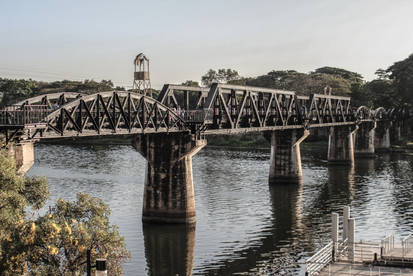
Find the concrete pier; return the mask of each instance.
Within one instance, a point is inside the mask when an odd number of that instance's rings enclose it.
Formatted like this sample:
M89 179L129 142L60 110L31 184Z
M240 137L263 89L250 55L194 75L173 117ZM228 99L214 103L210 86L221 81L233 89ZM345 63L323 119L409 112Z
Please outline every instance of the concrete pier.
M389 150L391 145L390 142L390 123L386 121L377 121L377 126L375 130L375 150L378 151L385 151Z
M343 164L354 165L354 147L353 134L354 132L351 127L345 126L340 126L338 127L331 127L330 130L328 148L328 161L332 164Z
M309 131L305 130L286 130L282 131L274 131L266 134L265 137L270 141L271 145L270 170L269 175L269 184L275 184L300 183L302 179L301 157L300 150L300 143L309 135Z
M399 123L393 121L392 123L391 121L390 132L390 143L391 145L398 144L401 140L401 127Z
M24 143L10 144L8 147L8 152L9 156L14 158L16 163L17 171L19 174L23 175L27 173L33 165L34 163L34 143L32 142L26 142Z
M355 133L355 155L362 157L374 157L375 149L375 132L376 126L375 122L365 122L360 124L359 128Z
M133 142L135 149L147 160L142 219L144 222L155 223L194 223L196 220L192 168L192 157L206 145L206 140L197 140L191 135L187 133L154 133L152 134L137 135Z

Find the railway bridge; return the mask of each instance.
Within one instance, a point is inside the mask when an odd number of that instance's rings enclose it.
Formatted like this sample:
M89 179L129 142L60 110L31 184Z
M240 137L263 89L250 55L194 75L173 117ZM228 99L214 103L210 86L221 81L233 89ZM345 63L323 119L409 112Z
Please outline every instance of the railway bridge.
M301 164L300 145L313 130L323 128L329 132L328 161L333 164L354 165L354 154L371 157L376 150L389 148L391 139L396 140L400 139L401 131L408 114L405 110L378 108L374 110L364 106L355 108L351 106L349 97L321 94L312 94L308 96L301 96L292 91L214 83L210 88L164 85L157 100L132 92L112 91L86 95L67 92L46 94L24 100L0 111L0 130L4 135L10 154L14 156L20 172L25 173L34 164L34 143L41 140L61 139L67 137L90 137L108 135L123 135L131 138L134 148L147 160L143 207L143 221L158 223L192 223L196 221L192 168L192 157L206 145L208 135L221 134L237 134L251 132L262 132L271 145L269 184L292 183L299 183L302 177Z

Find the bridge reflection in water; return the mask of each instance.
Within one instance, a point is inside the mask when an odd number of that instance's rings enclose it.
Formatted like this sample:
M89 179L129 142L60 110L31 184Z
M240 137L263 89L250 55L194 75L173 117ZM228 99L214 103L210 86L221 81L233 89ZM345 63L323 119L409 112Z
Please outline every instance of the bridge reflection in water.
M147 224L143 224L143 230L145 250L145 256L147 261L148 275L152 276L177 275L187 276L192 275L195 243L195 225L169 225Z
M359 225L361 233L380 222L384 229L365 238L373 239L389 231L404 232L413 230L412 208L413 198L410 187L413 179L413 159L407 156L380 154L374 159L356 159L354 170L349 166L326 166L326 146L324 142L319 148L309 149L305 146L303 150L303 183L298 185L281 185L272 187L266 182L269 156L268 152L245 152L208 148L201 152L194 160L195 173L194 179L199 215L196 234L173 226L164 236L160 227L148 228L142 226L140 216L145 161L129 146L70 146L40 145L36 148L38 159L31 173L47 176L50 180L53 201L61 197L71 199L74 190L91 193L108 203L112 210L111 220L118 225L120 233L125 236L127 246L132 252L132 262L125 264L125 275L145 275L145 266L148 275L156 275L162 266L169 270L178 269L183 276L192 267L195 275L231 275L235 273L253 274L253 271L288 271L288 275L303 275L296 263L301 263L329 237L330 214L351 202L354 217L365 224ZM180 242L182 246L166 243L166 239ZM72 157L64 162L57 162L68 154ZM88 160L96 160L92 167ZM384 211L387 215L384 220L381 215ZM138 169L130 169L132 163ZM174 255L181 256L178 260Z

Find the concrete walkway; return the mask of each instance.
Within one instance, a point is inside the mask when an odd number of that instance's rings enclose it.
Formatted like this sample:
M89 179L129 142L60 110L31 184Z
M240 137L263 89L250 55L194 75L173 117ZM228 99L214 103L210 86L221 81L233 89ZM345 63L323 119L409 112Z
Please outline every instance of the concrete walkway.
M320 272L319 276L340 276L361 275L368 276L372 275L377 276L377 275L384 276L397 275L401 275L405 276L409 275L413 276L413 269L400 268L390 267L386 267L372 266L360 264L354 264L343 262L337 262L328 266Z

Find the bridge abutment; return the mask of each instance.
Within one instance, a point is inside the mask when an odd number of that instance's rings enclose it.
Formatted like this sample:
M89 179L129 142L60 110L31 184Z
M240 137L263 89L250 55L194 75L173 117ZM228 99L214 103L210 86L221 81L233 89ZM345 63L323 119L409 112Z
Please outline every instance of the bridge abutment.
M19 174L23 175L27 173L34 164L34 143L32 142L26 142L22 143L10 144L8 147L8 152L9 156L14 158L16 163L17 171Z
M270 141L271 145L270 170L269 175L269 184L300 183L302 179L301 156L300 151L300 143L309 135L309 131L305 130L297 130L274 131L266 134L266 138Z
M338 127L332 127L330 128L328 148L328 161L332 164L344 164L354 166L354 143L353 136L354 132L351 127L347 126L340 126Z
M206 140L197 140L187 133L170 133L166 135L162 133L137 135L133 143L136 150L147 160L143 206L143 213L142 218L144 222L155 223L192 223L196 222L194 192L192 170L192 157L206 145Z
M389 122L385 121L377 121L377 126L375 130L375 149L378 151L384 151L389 150L391 145L390 142L390 127Z
M374 157L375 149L375 135L376 123L374 122L365 122L360 125L358 130L355 133L355 153L357 156L364 157Z

